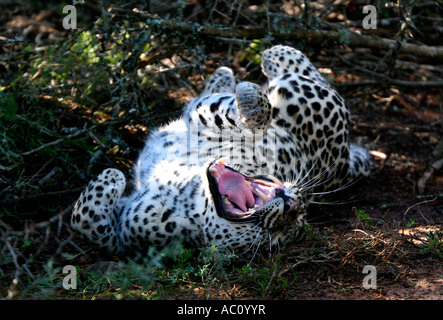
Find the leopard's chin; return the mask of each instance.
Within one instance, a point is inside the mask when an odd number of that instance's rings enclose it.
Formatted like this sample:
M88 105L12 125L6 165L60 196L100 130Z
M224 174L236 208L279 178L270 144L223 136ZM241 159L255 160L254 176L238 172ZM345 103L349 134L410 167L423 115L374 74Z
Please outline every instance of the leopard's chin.
M260 212L263 207L270 205L278 198L283 198L285 205L283 209L285 212L293 209L291 200L284 194L284 185L273 177L263 176L249 177L224 164L227 159L223 158L211 163L207 169L207 174L210 190L214 201L218 216L231 221L240 222L252 222L257 221Z

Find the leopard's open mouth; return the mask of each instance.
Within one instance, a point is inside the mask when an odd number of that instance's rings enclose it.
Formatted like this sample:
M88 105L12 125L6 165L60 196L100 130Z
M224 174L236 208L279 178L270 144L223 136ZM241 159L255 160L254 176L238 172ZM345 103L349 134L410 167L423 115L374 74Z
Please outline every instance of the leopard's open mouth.
M216 161L208 167L207 174L210 188L216 207L218 215L226 219L233 221L242 221L255 220L254 213L277 197L284 197L284 185L274 177L269 176L249 177L244 175L230 167L224 165L225 159L222 158Z

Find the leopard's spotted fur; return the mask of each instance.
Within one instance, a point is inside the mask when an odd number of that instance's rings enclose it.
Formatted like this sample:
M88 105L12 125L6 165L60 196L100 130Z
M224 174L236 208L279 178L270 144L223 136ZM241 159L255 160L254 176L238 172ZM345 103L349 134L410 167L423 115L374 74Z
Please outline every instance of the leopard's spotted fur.
M262 70L269 80L266 91L249 81L237 84L232 71L225 67L217 69L209 79L202 94L187 105L181 118L152 133L134 166L134 192L122 198L126 183L124 175L116 169L107 169L90 183L80 196L73 211L71 225L98 245L112 253L151 258L163 248L176 241L197 247L211 246L228 247L240 253L255 251L254 245L281 249L301 236L306 222L306 207L320 193L334 190L361 176L368 176L371 164L367 150L349 142L349 110L344 101L300 51L284 46L275 46L262 54ZM256 189L249 191L243 184L256 181L269 198L260 200ZM247 197L251 191L255 200L236 200L236 196ZM284 183L264 177L271 174ZM248 178L260 175L260 181ZM216 179L216 173L225 175Z

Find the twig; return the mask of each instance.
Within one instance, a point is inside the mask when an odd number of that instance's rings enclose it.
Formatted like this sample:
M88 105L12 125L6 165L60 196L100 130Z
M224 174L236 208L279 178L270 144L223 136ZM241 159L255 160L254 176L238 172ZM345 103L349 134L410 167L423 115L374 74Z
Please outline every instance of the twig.
M94 128L95 126L90 127L92 128L83 129L78 131L74 133L58 139L54 141L44 144L32 150L22 153L21 152L21 156L27 156L37 152L48 147L56 145L68 139L71 139L81 135L88 132Z
M219 37L226 38L259 39L264 38L269 35L267 27L253 26L241 26L227 27L203 25L196 23L191 24L171 19L164 19L146 12L126 10L118 8L109 8L110 13L131 16L132 19L141 20L152 26L177 30L183 33L197 34L200 36ZM389 39L358 34L348 30L335 31L290 29L288 32L282 28L276 29L275 27L270 30L273 38L280 41L298 41L303 40L313 44L321 44L326 41L330 41L338 43L345 41L347 46L352 47L361 47L379 50L389 50L397 46L397 41ZM397 53L411 54L422 57L433 59L434 62L443 61L443 48L424 45L419 45L403 42Z
M23 197L12 199L10 199L0 200L0 206L16 205L16 204L24 202L30 202L43 199L50 198L54 198L69 194L82 192L81 191L85 188L83 187L77 187L79 188L65 190L61 191L56 191L37 194L29 195Z
M391 79L385 79L383 80L373 80L356 82L340 83L334 83L335 88L336 87L349 88L367 86L376 86L380 87L385 86L394 86L408 88L443 88L443 81L424 81L420 82L399 80Z
M404 219L406 215L411 209L412 209L418 206L423 204L428 203L434 202L437 198L436 196L434 199L429 200L425 200L421 202L417 203L413 205L408 208L407 209L404 213L403 216Z

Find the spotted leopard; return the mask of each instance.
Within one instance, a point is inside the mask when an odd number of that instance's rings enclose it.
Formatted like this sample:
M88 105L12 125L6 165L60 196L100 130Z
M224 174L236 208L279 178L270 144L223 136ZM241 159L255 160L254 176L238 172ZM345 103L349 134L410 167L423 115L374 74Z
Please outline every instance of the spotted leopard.
M264 51L262 58L262 70L269 81L265 89L250 82L237 82L231 70L225 67L218 68L209 78L201 95L190 102L185 108L181 118L151 133L133 168L132 191L123 197L127 180L120 170L108 168L90 182L77 201L72 214L71 225L99 247L106 249L108 253L151 259L174 242L193 247L229 248L241 256L251 254L261 247L282 250L302 236L306 222L306 207L323 195L346 186L350 182L370 174L371 162L367 150L349 142L349 110L345 102L301 52L290 47L279 45Z

